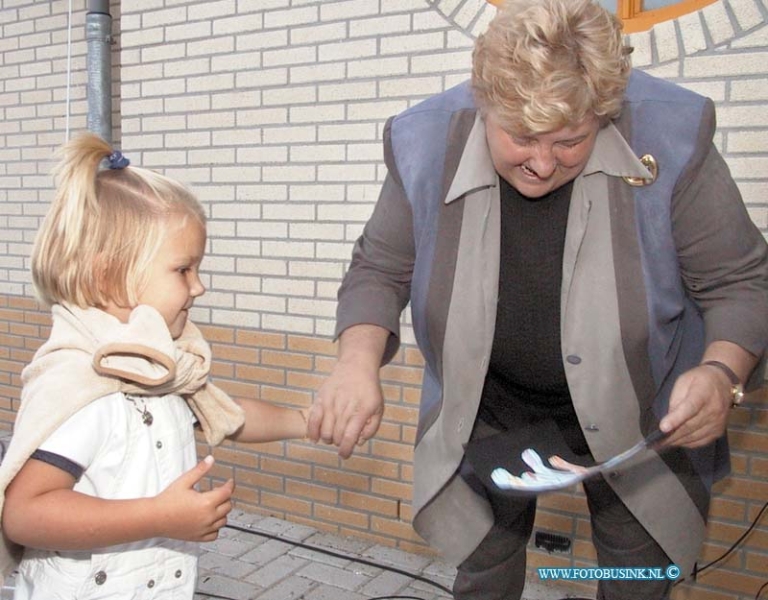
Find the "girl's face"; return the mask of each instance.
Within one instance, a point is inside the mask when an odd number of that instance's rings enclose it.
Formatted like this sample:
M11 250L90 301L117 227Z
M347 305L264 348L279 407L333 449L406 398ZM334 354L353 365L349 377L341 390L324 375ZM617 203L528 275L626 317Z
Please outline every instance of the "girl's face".
M177 339L183 331L193 300L204 293L205 289L199 277L199 267L204 255L206 236L205 228L195 218L178 215L170 216L167 226L167 233L147 274L146 285L138 297L139 304L149 305L157 310L163 317L173 338ZM104 310L126 323L132 308L109 305Z
M536 135L513 137L504 130L491 113L485 119L486 135L493 163L496 170L511 186L528 198L539 198L558 188L576 178L586 166L592 152L600 126L598 119L593 117L579 123L550 132Z

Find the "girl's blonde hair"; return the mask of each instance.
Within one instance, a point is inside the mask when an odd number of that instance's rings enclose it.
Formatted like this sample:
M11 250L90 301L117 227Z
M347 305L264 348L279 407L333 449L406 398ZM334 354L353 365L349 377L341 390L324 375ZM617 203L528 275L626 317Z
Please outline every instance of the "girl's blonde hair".
M538 134L556 130L594 116L604 123L619 115L631 67L629 57L632 49L623 44L621 25L617 18L592 0L507 0L499 9L486 32L478 38L473 54L472 86L481 115L491 111L507 132L518 134Z
M180 183L153 171L132 166L114 169L101 169L100 164L114 152L108 143L94 134L82 134L65 144L57 153L60 161L54 170L57 186L55 197L37 235L32 252L32 278L39 298L48 305L66 302L82 307L104 307L109 301L121 306L135 306L145 283L145 278L167 231L169 215L196 219L204 228L206 218L202 207L196 197Z

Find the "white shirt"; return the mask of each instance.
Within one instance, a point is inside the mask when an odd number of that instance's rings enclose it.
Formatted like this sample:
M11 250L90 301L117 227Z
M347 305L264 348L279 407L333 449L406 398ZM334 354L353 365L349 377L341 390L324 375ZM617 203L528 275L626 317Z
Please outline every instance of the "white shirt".
M155 496L196 464L193 414L183 399L174 395L159 397L128 397L120 392L100 398L83 408L61 425L39 449L60 455L85 468L84 473L74 486L75 491L107 499L126 499ZM189 600L193 598L197 575L197 544L162 538L153 539L83 552L53 552L26 548L16 580L14 600L49 600L148 599ZM150 426L142 420L144 407L153 418Z

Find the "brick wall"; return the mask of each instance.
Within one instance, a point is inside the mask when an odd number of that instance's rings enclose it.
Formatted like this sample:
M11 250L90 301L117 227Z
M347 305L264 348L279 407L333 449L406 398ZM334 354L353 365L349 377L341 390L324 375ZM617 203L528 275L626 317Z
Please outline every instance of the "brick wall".
M331 341L336 291L355 240L371 211L385 173L381 152L381 132L385 118L468 77L472 43L496 10L483 0L262 0L251 2L187 0L139 0L111 5L113 20L114 138L135 164L155 168L189 183L204 202L210 218L210 242L203 268L208 289L193 315L214 345L216 381L233 394L303 407L333 364L335 349ZM64 1L0 0L0 425L10 429L17 406L20 370L45 336L48 320L32 299L27 269L30 244L51 196L50 155L70 131L85 129L85 0ZM236 477L238 506L412 550L429 551L411 529L411 452L418 406L421 359L404 315L404 351L383 371L387 410L378 436L343 463L330 448L297 442L251 446L227 444L217 450L216 480ZM768 126L768 4L763 0L724 0L630 38L635 66L710 96L718 106L717 142L737 181L754 222L768 233L766 130ZM768 411L763 407L733 411L730 431L735 475L718 485L702 563L716 558L741 535L768 498ZM695 586L679 586L676 598L741 600L753 597L768 575L768 526L764 517L735 555L702 575ZM574 537L573 552L553 555L531 552L532 566L595 564L583 494L576 492L542 497L536 527Z

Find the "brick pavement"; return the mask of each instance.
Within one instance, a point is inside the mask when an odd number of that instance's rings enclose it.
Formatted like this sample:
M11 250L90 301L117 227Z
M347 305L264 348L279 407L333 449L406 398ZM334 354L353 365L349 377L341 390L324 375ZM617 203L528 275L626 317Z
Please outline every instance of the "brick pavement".
M409 553L360 539L343 537L326 533L307 526L235 510L229 516L230 527L223 529L217 541L203 545L199 566L198 592L194 600L220 599L237 600L366 600L392 597L419 600L444 600L452 597L449 592L456 570L433 556ZM568 596L564 591L529 582L523 600L558 600Z
M230 515L230 526L222 530L216 542L201 545L196 600L383 600L388 597L415 600L448 600L453 596L449 593L456 570L435 557L411 553L358 539L332 535L306 526L235 510ZM558 600L570 597L565 590L547 587L528 581L523 600ZM0 600L13 600L13 579L12 575L0 591Z
M201 545L197 591L194 600L370 600L394 597L415 600L446 600L452 597L450 591L456 570L433 556L410 553L360 539L329 534L311 527L233 509L229 516L229 526L221 531L218 539L214 542ZM545 588L536 582L528 582L523 600L558 600L569 597L563 589ZM13 600L13 575L0 588L0 600ZM0 461L10 437L10 432L0 432Z

